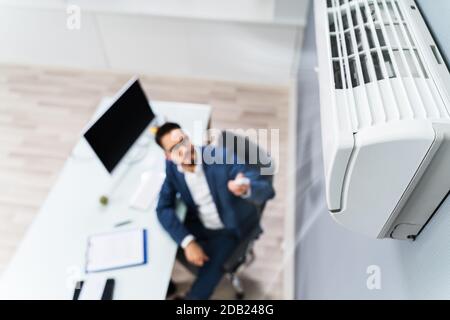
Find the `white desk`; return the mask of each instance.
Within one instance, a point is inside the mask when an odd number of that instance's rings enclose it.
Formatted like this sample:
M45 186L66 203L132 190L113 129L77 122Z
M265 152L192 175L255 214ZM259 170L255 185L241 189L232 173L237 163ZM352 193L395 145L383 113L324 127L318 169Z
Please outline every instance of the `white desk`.
M0 281L0 299L72 299L74 281L81 279L89 279L90 275L84 275L86 245L88 236L96 233L113 230L115 223L132 219L132 224L120 228L124 230L128 228L146 228L148 232L148 263L142 266L101 273L106 276L115 278L116 282L114 293L114 299L164 299L174 262L177 246L159 224L155 211L156 201L147 212L130 209L129 204L130 197L137 188L141 174L148 169L164 171L164 158L163 153L152 139L145 157L131 167L111 196L109 206L103 207L99 202L99 196L109 189L111 178L82 137L75 149L75 154L68 159L56 183L32 224ZM168 120L177 122L189 131L196 126L206 130L212 109L206 105L154 101L151 105L156 114L164 115ZM184 215L185 207L179 205L178 214ZM198 136L193 142L202 143Z

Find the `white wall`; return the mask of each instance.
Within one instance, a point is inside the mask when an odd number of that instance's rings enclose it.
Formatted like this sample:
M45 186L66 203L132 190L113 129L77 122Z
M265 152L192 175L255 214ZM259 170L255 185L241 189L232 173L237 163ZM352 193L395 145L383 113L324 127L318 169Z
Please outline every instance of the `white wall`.
M310 1L306 0L276 0L274 6L274 21L285 23L289 23L301 25L306 25L307 14L310 3Z
M0 0L0 63L31 64L102 69L106 68L130 72L187 77L202 77L237 81L276 84L287 84L295 74L303 28L300 23L277 23L274 18L275 2L271 0L250 0L241 6L240 14L236 13L239 7L234 0L221 7L207 6L200 0L189 2L192 6L182 17L180 8L187 7L187 2L155 0L148 1L136 0L124 1L110 0L107 7L105 1L21 0ZM81 5L81 30L69 30L66 26L66 4L72 2ZM297 12L300 17L305 13Z
M121 15L107 15L99 14L98 22L111 68L156 74L202 77L260 82L283 83L287 81L291 75L291 69L295 59L296 47L297 29L292 27L260 25L241 23L213 22L200 20L135 17L131 19Z
M124 13L136 13L157 16L194 18L199 19L250 22L264 22L269 23L273 21L273 16L275 0L229 0L225 1L221 0L109 0L105 1L97 0L70 0L67 2L76 4L90 11Z
M58 65L66 65L75 67L98 68L103 68L107 66L103 53L102 43L98 41L99 37L97 30L94 16L89 13L83 14L83 27L78 31L71 31L66 28L66 12L62 10L45 9L33 10L27 8L5 7L0 7L0 41L1 45L0 56L0 62L7 63Z

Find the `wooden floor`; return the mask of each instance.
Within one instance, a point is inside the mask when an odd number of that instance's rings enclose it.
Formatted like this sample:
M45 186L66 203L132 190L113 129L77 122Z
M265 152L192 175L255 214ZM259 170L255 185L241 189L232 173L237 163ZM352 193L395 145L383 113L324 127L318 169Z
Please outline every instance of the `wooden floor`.
M46 197L77 139L81 129L93 113L101 98L114 93L130 78L130 74L20 66L0 65L0 274L4 269ZM212 127L221 129L240 128L280 128L280 163L286 161L288 126L288 89L284 87L271 87L214 81L142 76L142 83L150 99L205 103L213 106ZM256 261L242 273L243 282L247 292L247 298L282 298L281 265L283 258L282 244L283 236L283 217L286 206L286 175L282 164L275 180L277 196L266 208L263 220L264 235L256 244ZM181 290L187 290L192 277L180 266L176 264L173 277L180 285ZM226 299L233 298L228 281L223 281L213 297Z

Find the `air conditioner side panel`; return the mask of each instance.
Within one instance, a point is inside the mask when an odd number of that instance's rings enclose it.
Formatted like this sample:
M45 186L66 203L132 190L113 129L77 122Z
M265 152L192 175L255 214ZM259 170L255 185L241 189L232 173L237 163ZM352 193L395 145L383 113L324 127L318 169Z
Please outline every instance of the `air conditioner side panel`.
M328 39L329 28L328 27L328 17L326 7L326 1L315 1L315 14L316 36L317 51L319 64L318 73L320 88L320 102L321 124L323 156L326 186L326 191L327 203L329 210L333 211L341 209L342 192L345 174L354 145L354 139L351 128L350 118L346 110L347 99L345 90L334 90L334 78L331 63L329 56L331 51Z
M361 130L355 137L355 150L351 160L345 181L343 193L343 209L337 213L332 213L333 218L339 223L349 229L375 238L380 237L383 229L428 152L435 139L435 133L430 121L401 121L386 125L382 125Z
M410 185L398 207L391 220L385 227L384 237L404 240L414 238L421 232L427 223L450 192L450 172L449 168L450 158L450 122L432 123L436 133L436 139L431 150L427 156L427 160L422 165L420 172L416 176L414 181Z

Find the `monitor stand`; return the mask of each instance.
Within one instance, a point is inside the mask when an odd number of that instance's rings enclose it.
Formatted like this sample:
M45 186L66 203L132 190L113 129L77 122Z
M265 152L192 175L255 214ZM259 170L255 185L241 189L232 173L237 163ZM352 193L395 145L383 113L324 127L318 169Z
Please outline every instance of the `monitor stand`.
M122 161L125 165L130 166L144 159L147 153L149 145L152 139L152 138L149 134L145 133L133 144L131 148L124 157Z

